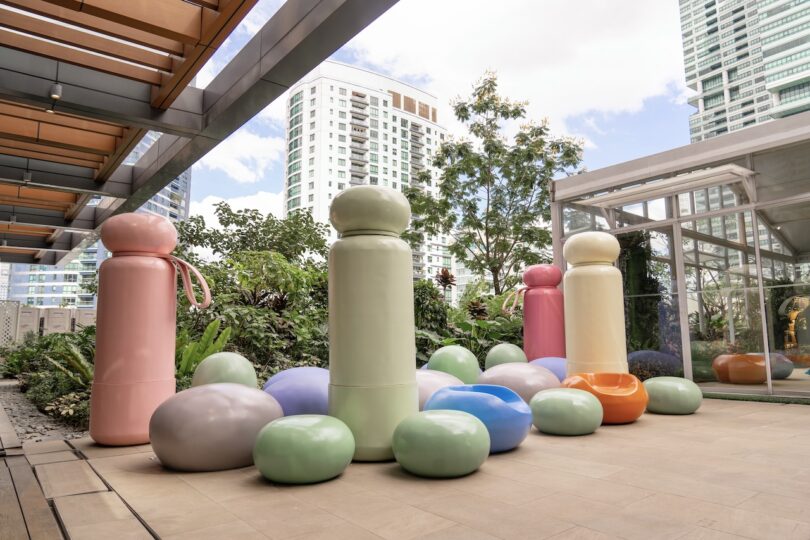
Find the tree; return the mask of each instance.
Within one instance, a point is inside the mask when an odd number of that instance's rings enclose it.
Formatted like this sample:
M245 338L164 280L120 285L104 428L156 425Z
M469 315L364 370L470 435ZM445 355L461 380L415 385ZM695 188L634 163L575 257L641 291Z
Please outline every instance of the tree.
M455 276L447 268L443 268L435 275L434 279L439 287L441 287L443 292L443 296L446 298L447 289L451 287L456 285Z
M222 228L208 227L202 217L197 215L177 224L180 245L184 256L194 247L211 249L214 254L225 257L247 251L271 251L282 254L289 262L302 262L313 256L325 258L328 250L326 242L327 226L314 221L309 212L296 212L281 220L270 214L265 215L257 209L234 210L225 202L220 202L215 207L215 213Z
M512 101L497 94L497 75L488 71L475 86L471 98L458 100L452 104L456 118L467 127L471 139L450 140L442 144L431 163L441 170L436 198L424 191L423 186L431 182L430 172L423 170L407 193L414 215L409 232L404 236L414 245L422 244L425 235L448 234L452 240L448 250L476 274L490 275L495 294L500 294L514 283L522 266L542 262L549 258L544 252L550 244L550 232L544 223L550 222L549 187L554 177L572 172L581 162L581 143L570 138L552 136L547 123L523 123L509 142L504 132L508 125L526 119L526 103Z

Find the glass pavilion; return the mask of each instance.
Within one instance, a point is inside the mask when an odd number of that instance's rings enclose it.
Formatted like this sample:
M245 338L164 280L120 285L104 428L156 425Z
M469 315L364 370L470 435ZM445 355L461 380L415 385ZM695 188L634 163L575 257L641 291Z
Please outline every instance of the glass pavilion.
M568 237L582 231L601 230L615 235L623 248L618 263L624 274L627 351L656 350L683 359L683 374L711 392L810 397L810 245L810 111L694 144L553 182L552 210L555 262L565 268L561 247ZM719 354L731 354L759 353L764 356L765 381L753 384L720 383L711 363ZM792 370L785 379L775 372L775 362L785 366L782 356L792 361Z

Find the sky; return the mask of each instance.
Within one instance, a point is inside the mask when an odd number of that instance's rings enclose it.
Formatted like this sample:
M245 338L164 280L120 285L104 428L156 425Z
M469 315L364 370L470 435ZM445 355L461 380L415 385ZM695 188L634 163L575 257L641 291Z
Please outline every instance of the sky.
M469 95L474 83L488 70L497 72L500 92L511 99L528 101L527 117L535 121L548 120L553 133L580 137L584 144L583 165L592 170L689 143L688 115L694 110L685 101L691 91L685 88L678 3L672 0L555 0L401 0L332 56L333 60L353 64L403 80L436 95L440 103L439 121L457 136L463 135L463 127L452 118L450 103L456 98ZM226 199L234 208L254 208L281 215L284 159L284 95L229 137L193 167L191 214L202 214L210 225L214 223L213 204ZM204 87L275 12L281 0L261 0L199 73L196 86Z

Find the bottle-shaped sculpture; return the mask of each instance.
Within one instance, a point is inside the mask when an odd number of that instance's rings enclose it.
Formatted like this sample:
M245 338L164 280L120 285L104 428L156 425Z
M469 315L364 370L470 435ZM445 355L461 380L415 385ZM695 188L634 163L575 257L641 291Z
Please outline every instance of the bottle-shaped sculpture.
M525 286L523 305L524 351L528 359L532 360L544 357L566 357L565 338L564 303L563 294L558 287L562 279L562 273L559 268L553 265L540 264L528 267L523 274L523 279Z
M196 269L170 255L177 242L177 231L166 218L154 215L129 213L111 217L102 225L101 238L104 245L114 256L104 261L99 268L95 369L90 408L90 435L97 443L116 446L149 443L148 426L151 415L160 404L175 393L175 361L177 268L181 273L187 294L194 305L205 308L210 302L210 292ZM203 303L197 303L191 290L189 270L196 275L205 293Z
M620 252L620 245L614 236L601 232L585 232L574 235L564 243L563 256L570 266L564 277L564 295L565 329L568 375L579 373L628 373L626 346L622 274L613 264Z
M415 377L415 349L412 258L410 247L398 236L408 227L410 208L406 198L398 191L376 186L358 186L347 189L336 196L330 208L330 221L341 236L331 247L328 262L330 366L329 413L347 424L353 433L356 444L354 459L358 461L381 461L393 458L391 446L394 430L401 420L418 411L418 394Z

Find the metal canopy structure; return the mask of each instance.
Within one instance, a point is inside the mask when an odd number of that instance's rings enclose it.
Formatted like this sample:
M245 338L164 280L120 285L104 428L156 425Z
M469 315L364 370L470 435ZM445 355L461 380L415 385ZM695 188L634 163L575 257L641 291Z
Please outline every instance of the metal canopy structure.
M761 333L756 344L747 346L764 348L766 384L762 390L722 388L724 392L773 393L796 396L807 392L810 386L773 381L770 370L770 350L775 350L778 334L768 310L769 294L805 295L810 288L810 148L810 112L805 112L686 146L556 181L552 185L552 226L555 263L564 268L562 245L570 235L589 230L602 230L618 236L642 231L657 243L651 260L662 264L670 282L656 295L676 308L685 376L693 377L691 334L705 333L704 294L723 294L728 342L735 344L737 330ZM747 317L755 312L757 321L735 326L735 317ZM704 290L702 275L713 281L717 288ZM635 302L643 295L628 295L625 302Z
M111 215L135 210L251 118L390 7L397 0L291 0L285 3L205 89L188 86L197 73L258 0L0 0L0 262L58 264L96 241L99 227ZM121 164L149 129L162 134L135 165ZM103 197L99 205L87 204L97 196Z

